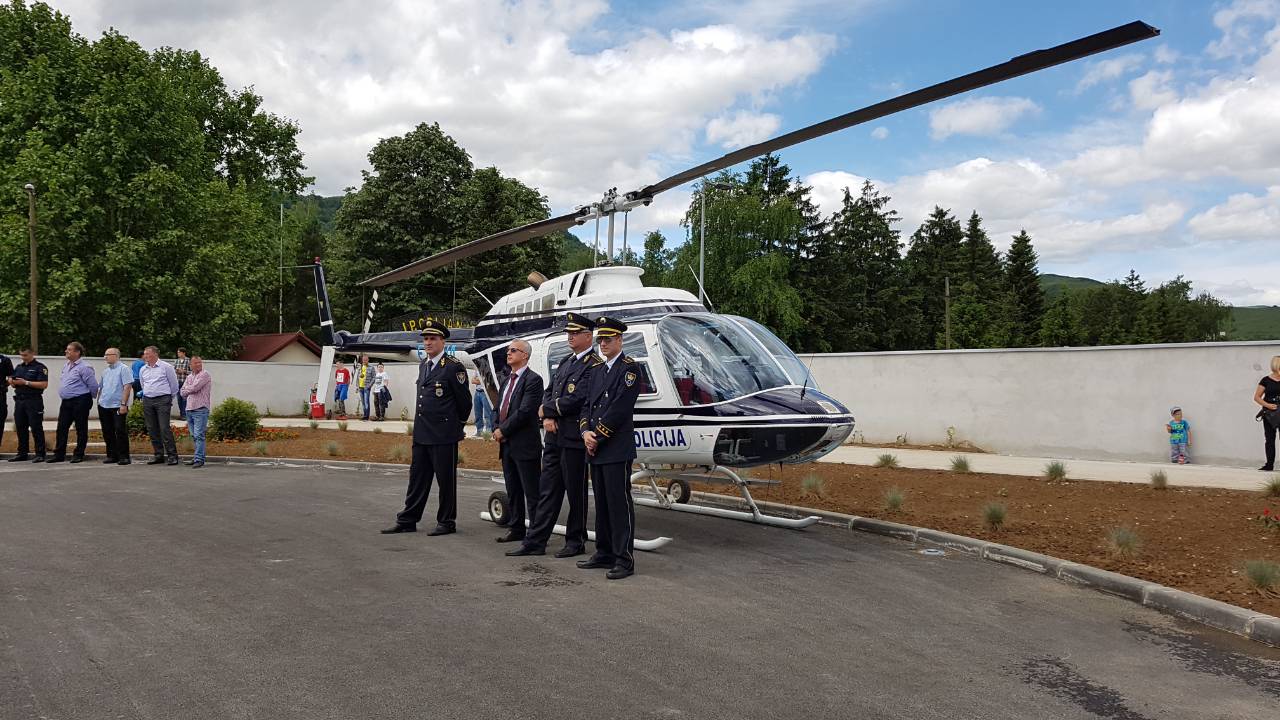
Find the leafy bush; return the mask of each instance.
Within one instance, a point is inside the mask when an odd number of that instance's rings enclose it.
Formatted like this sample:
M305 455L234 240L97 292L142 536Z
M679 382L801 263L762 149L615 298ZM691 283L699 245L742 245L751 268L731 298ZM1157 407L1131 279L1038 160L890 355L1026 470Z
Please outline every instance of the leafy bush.
M1255 590L1264 595L1269 595L1280 592L1280 564L1267 560L1250 560L1245 563L1245 575Z
M951 459L951 470L960 473L966 473L970 472L970 467L968 458L959 454Z
M1044 471L1044 475L1048 480L1058 482L1067 480L1067 470L1065 464L1059 461L1055 461L1047 464Z
M883 493L884 506L887 511L896 513L900 511L905 500L905 495L903 491L896 487L890 487Z
M899 467L899 463L897 459L893 454L886 453L878 456L877 461L874 463L874 467L885 468L895 468Z
M136 401L129 409L126 422L127 432L132 436L145 436L147 432L142 403L141 401Z
M342 451L341 445L335 441L329 441L326 445L326 450L329 456L338 456Z
M985 505L982 510L983 519L987 526L993 531L1001 529L1007 517L1007 508L1003 503L997 502L990 502Z
M1151 487L1156 490L1165 490L1168 486L1168 482L1167 473L1163 470L1155 470L1151 472L1150 480Z
M237 398L227 398L214 409L210 415L208 437L213 440L221 440L248 441L254 439L259 429L259 414L254 404Z
M1141 549L1142 541L1135 531L1126 527L1117 527L1109 530L1107 539L1108 547L1114 555L1124 558L1131 558L1136 556Z
M1266 497L1280 497L1280 475L1274 475L1262 485L1261 490L1262 495Z

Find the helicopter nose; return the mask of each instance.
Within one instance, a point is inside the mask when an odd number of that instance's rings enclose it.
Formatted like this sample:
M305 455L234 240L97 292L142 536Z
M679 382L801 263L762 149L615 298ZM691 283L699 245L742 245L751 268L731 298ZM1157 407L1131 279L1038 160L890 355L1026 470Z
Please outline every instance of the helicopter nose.
M732 413L747 422L723 427L718 433L713 458L718 464L740 467L779 463L798 463L816 460L840 445L852 432L855 422L845 407L831 398L813 390L788 389L773 391L746 399L731 410L726 408L726 414ZM748 420L753 416L760 417L759 421Z

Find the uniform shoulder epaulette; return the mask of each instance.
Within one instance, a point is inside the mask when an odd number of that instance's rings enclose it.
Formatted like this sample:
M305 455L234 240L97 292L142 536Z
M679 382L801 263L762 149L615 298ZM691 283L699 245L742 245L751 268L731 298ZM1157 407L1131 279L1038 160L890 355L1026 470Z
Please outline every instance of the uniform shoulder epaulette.
M625 356L623 359L624 363L629 364L634 364L635 360L629 356Z
M591 361L588 367L594 367L605 364L605 361L597 355L591 355Z
M442 364L457 363L459 362L453 355L445 354L442 359Z

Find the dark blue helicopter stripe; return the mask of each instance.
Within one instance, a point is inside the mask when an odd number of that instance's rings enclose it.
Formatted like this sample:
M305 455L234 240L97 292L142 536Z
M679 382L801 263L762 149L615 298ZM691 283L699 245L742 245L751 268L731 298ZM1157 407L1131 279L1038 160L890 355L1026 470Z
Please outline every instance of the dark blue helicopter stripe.
M705 307L700 304L692 305L685 300L670 298L636 298L638 299L608 303L603 303L575 308L558 308L553 311L560 316L569 311L581 313L593 312L598 310L629 305L637 305L646 303L653 304L666 303L670 306L692 307L705 312ZM547 310L532 310L527 312L486 315L476 324L479 326L484 325L487 321L540 316L545 314Z
M637 428L684 426L715 426L742 427L780 425L847 425L855 423L851 416L828 416L820 417L798 416L793 418L762 419L744 418L690 419L646 420L636 419L633 424Z
M508 321L478 325L474 331L474 337L478 340L483 338L489 340L523 335L556 329L563 325L563 318L566 311L559 311L556 315L545 316L524 320ZM679 305L647 305L639 307L618 309L613 315L624 320L645 316L684 312L705 312L704 306L693 304ZM635 303L617 303L605 305L597 305L574 309L575 312L596 313L606 308Z

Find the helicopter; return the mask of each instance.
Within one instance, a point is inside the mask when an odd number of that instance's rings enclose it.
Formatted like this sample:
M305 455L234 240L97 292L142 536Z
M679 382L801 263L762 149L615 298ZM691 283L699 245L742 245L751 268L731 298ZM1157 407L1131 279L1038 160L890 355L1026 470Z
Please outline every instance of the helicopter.
M809 463L833 451L852 434L855 420L847 406L817 388L803 362L771 331L749 318L712 312L700 297L681 289L644 286L641 268L605 265L579 270L550 279L532 271L527 287L499 298L472 329L451 330L449 350L477 374L495 407L506 367L505 348L516 338L531 343L530 367L548 378L569 352L561 331L566 313L616 316L628 324L622 350L637 363L641 391L635 407L636 468L631 481L648 484L649 496L635 498L636 504L789 528L803 528L817 522L819 517L785 518L762 513L739 470L764 465ZM971 90L1158 36L1158 28L1135 21L886 100L740 149L631 192L606 191L601 199L567 213L473 240L360 282L373 290L373 301L361 334L334 330L321 263L316 259L315 276L324 345L318 385L320 397L326 397L334 353L368 352L411 360L422 359L421 340L416 332L369 333L378 288L489 251L594 221L598 224L607 219L607 258L614 258L615 215L649 205L657 194L765 154ZM691 504L690 482L718 481L736 485L748 512ZM500 521L508 515L504 493L493 493L483 518ZM656 549L671 539L636 540L636 549Z

